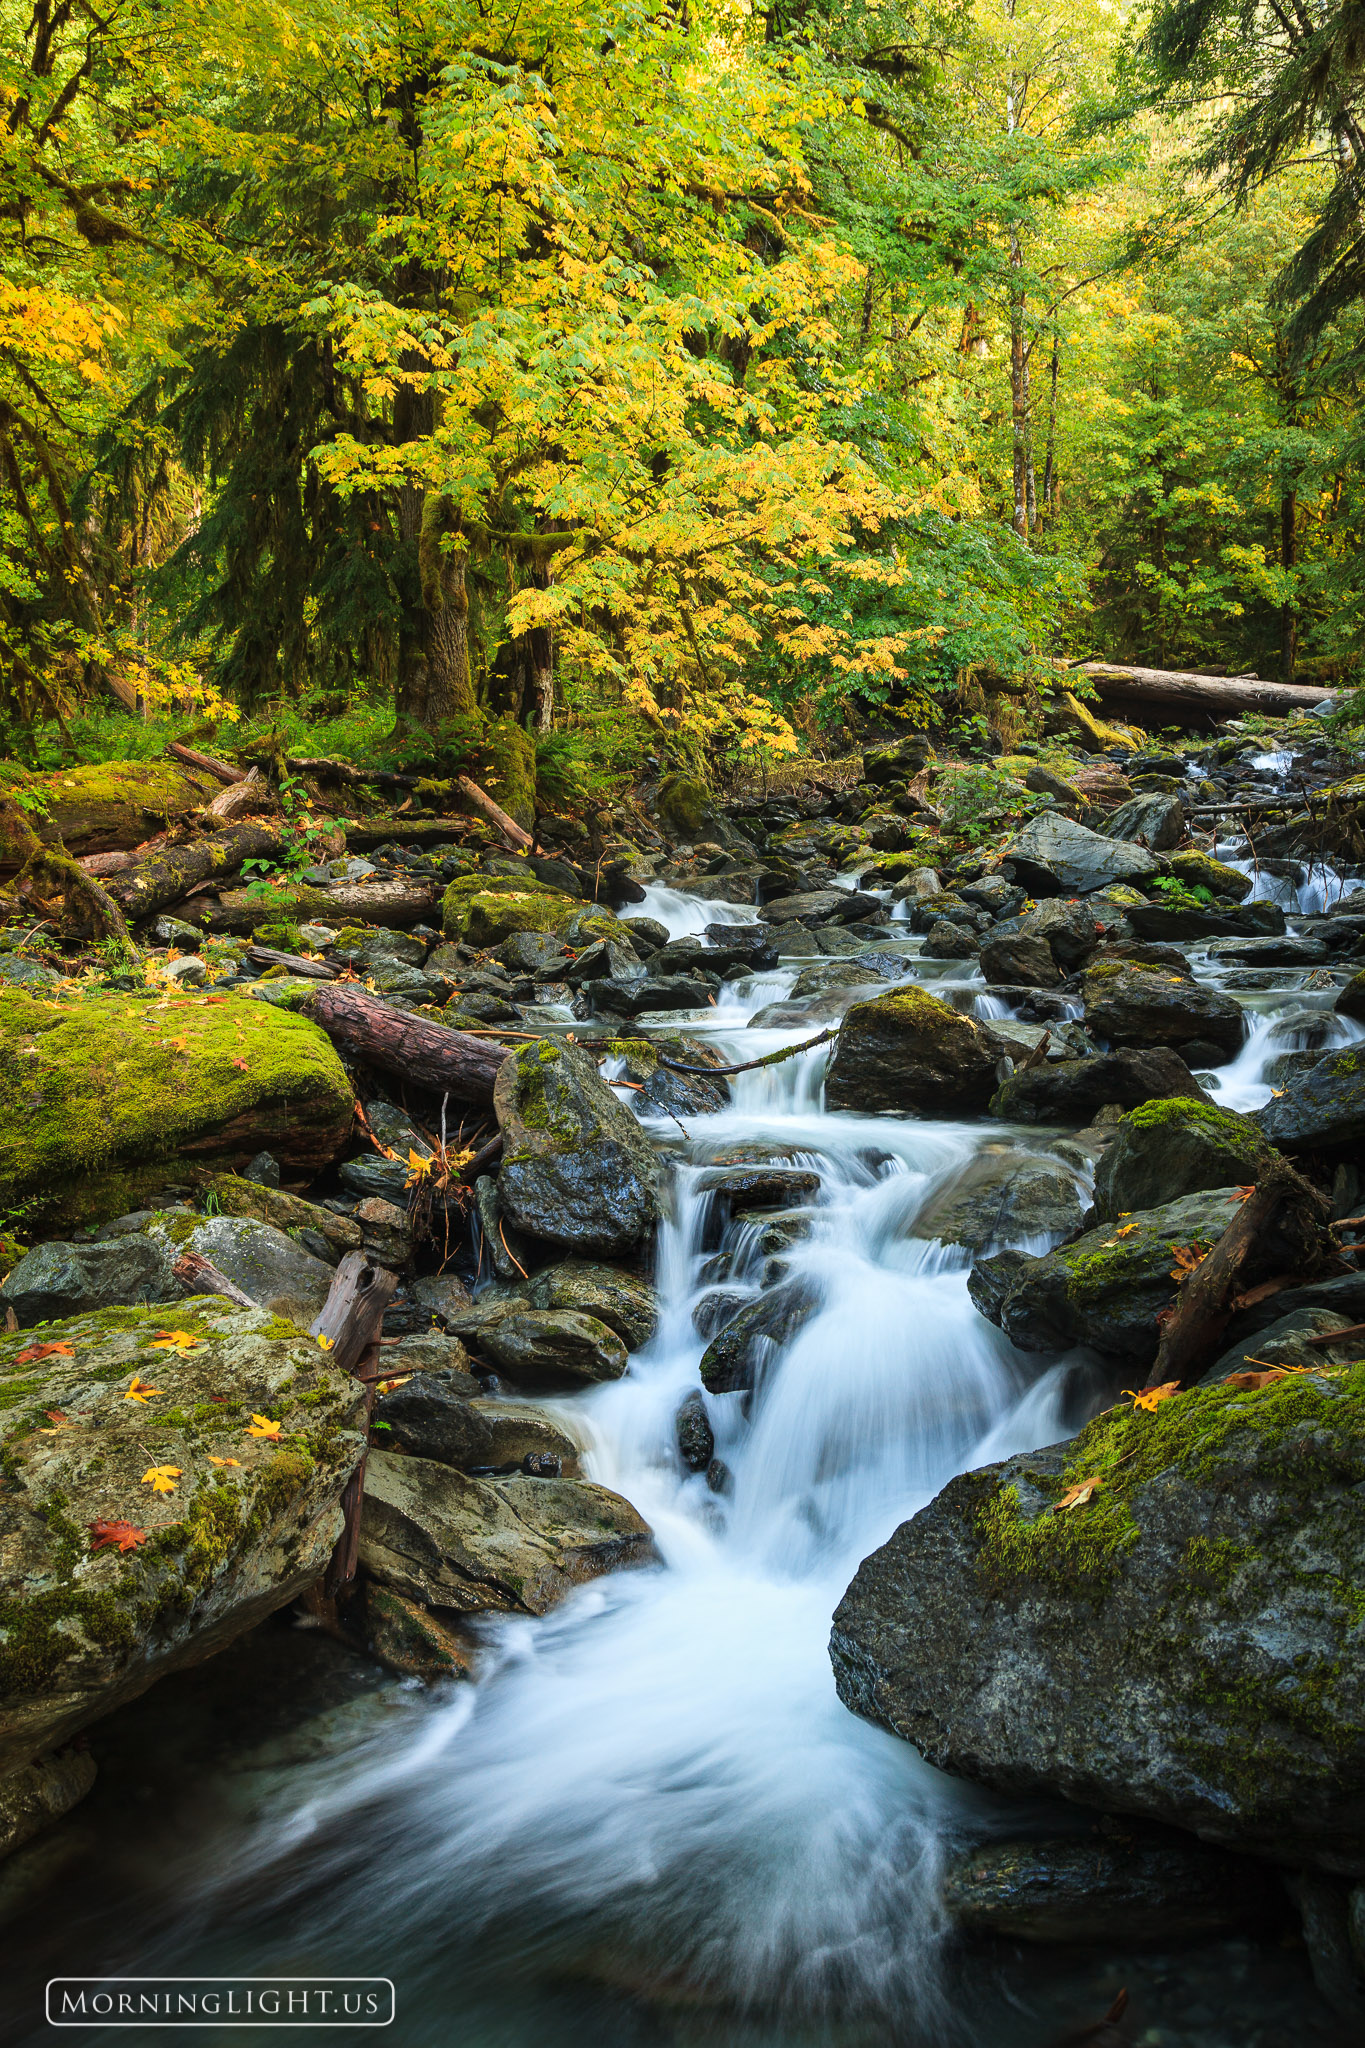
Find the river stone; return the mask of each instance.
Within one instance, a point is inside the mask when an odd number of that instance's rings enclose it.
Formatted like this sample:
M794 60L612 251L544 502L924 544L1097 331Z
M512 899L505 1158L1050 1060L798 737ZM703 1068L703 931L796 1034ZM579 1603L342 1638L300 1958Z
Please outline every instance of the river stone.
M1018 985L1045 988L1060 987L1063 976L1044 937L1016 932L991 935L982 942L980 953L981 970L988 984Z
M1254 879L1203 851L1188 849L1170 855L1169 865L1171 873L1188 888L1205 887L1215 896L1240 901L1250 894L1254 885Z
M479 1337L481 1351L495 1364L515 1378L548 1379L593 1383L621 1378L627 1368L627 1349L618 1335L597 1317L575 1311L519 1309L484 1326Z
M1073 1175L1056 1166L1012 1150L993 1148L982 1153L928 1200L914 1220L913 1236L983 1252L993 1245L1044 1236L1054 1241L1068 1236L1082 1224L1082 1206Z
M1305 1071L1290 1078L1281 1094L1254 1113L1254 1119L1270 1143L1286 1153L1357 1145L1365 1135L1365 1048L1353 1046L1318 1059Z
M0 1494L0 1774L68 1741L81 1727L136 1696L163 1673L199 1661L294 1598L323 1574L342 1527L341 1494L364 1449L361 1387L333 1367L311 1338L263 1309L246 1310L211 1295L160 1307L108 1309L48 1325L42 1341L72 1349L31 1360L32 1337L0 1334L0 1439L7 1476ZM127 1522L149 1540L126 1551L92 1547L94 1523ZM155 1465L177 1468L172 1491L158 1494L143 1478ZM247 1433L257 1412L281 1422L279 1438ZM164 1331L185 1333L193 1349L151 1348ZM135 1376L150 1389L146 1399L126 1398Z
M537 981L547 981L561 978L569 955L562 941L546 932L519 932L508 936L495 950L495 958L517 976L529 975Z
M1360 1589L1365 1580L1365 1365L1334 1379L1295 1375L1252 1393L1200 1386L1145 1413L1120 1402L1072 1441L960 1476L862 1565L836 1613L830 1649L844 1703L910 1741L931 1763L1014 1795L1059 1794L1099 1809L1147 1815L1236 1849L1356 1876L1365 1873L1365 1684ZM1098 1474L1106 1483L1088 1504L1058 1513L1066 1488Z
M692 1472L706 1471L715 1455L714 1437L703 1394L695 1388L688 1391L675 1414L675 1436L679 1455L685 1467Z
M1094 1203L1098 1218L1111 1222L1131 1212L1148 1210L1204 1189L1254 1183L1271 1163L1274 1154L1251 1119L1211 1104L1173 1098L1145 1103L1122 1118L1096 1172Z
M1154 1098L1182 1097L1204 1102L1209 1099L1179 1055L1165 1047L1125 1048L1091 1058L1060 1061L1008 1077L989 1104L993 1115L1006 1120L1031 1124L1087 1121L1095 1112L1113 1103L1127 1110Z
M611 1092L590 1056L580 1049L540 1040L520 1048L502 1064L495 1083L494 1106L505 1144L497 1185L502 1209L519 1230L574 1253L621 1253L629 1250L651 1231L657 1219L661 1169L651 1144L631 1111Z
M98 1769L90 1750L72 1747L53 1755L27 1762L0 1779L0 1859L7 1857L17 1848L72 1810L93 1787Z
M369 1579L363 1589L364 1636L370 1653L380 1662L401 1676L429 1682L469 1679L474 1675L478 1647L471 1633L455 1622L443 1619L386 1586Z
M697 1190L730 1204L756 1208L775 1208L816 1199L822 1186L820 1174L812 1169L771 1165L714 1166L703 1172L697 1181Z
M1107 837L1056 812L1044 812L1033 818L1000 851L1000 859L1012 866L1016 879L1036 894L1050 896L1087 893L1117 882L1130 882L1162 871L1163 862L1147 851L1121 839Z
M395 1374L424 1372L439 1374L452 1391L472 1397L480 1391L480 1383L470 1371L467 1350L458 1339L438 1332L427 1331L400 1336L397 1342L384 1344L382 1363Z
M423 1370L375 1399L373 1426L381 1432L385 1447L461 1468L494 1463L492 1435L482 1416L474 1409L469 1395L478 1391L476 1382L466 1387L472 1376L462 1373L448 1376ZM392 1364L392 1354L384 1362Z
M799 1331L820 1306L820 1292L806 1280L796 1278L771 1288L740 1310L707 1347L700 1364L700 1377L707 1391L715 1394L753 1390L767 1364Z
M634 1037L613 1040L611 1051L624 1064L619 1079L632 1083L637 1091L633 1098L638 1113L674 1117L713 1114L728 1106L732 1096L727 1078L680 1072L661 1063L660 1054L687 1067L722 1068L728 1063L725 1057L704 1041L676 1034L660 1033L649 1039Z
M801 892L766 903L763 912L764 920L771 925L782 926L792 922L812 924L845 923L870 917L880 907L876 898L863 892L838 889L825 889Z
M603 979L587 983L587 991L595 1014L634 1017L656 1012L705 1009L720 988L719 978L698 972L693 975L648 976L628 981Z
M115 1306L178 1299L184 1291L171 1272L175 1252L145 1236L122 1236L109 1241L78 1244L50 1241L37 1246L17 1262L0 1288L0 1316L12 1309L21 1330L67 1316Z
M1276 1901L1284 1907L1273 1874L1172 1832L1107 1821L1085 1835L989 1844L969 1851L950 1863L943 1879L942 1901L955 1924L971 1932L1039 1943L1115 1943L1182 1942L1232 1930L1253 1919L1273 1917Z
M1178 943L1213 937L1235 937L1279 936L1285 932L1284 912L1274 903L1259 901L1253 903L1179 907L1156 902L1130 906L1125 914L1138 938Z
M495 1469L514 1465L519 1466L529 1457L558 1459L562 1478L576 1478L579 1472L577 1443L538 1407L501 1398L481 1398L472 1404L488 1430L491 1439L487 1463Z
M834 989L864 987L884 977L855 957L850 958L822 960L801 971L790 990L788 1000L796 1001ZM905 963L899 961L897 979L904 978Z
M1328 948L1321 940L1289 934L1274 937L1236 938L1215 939L1207 948L1209 960L1218 965L1309 967L1320 965L1329 958Z
M1106 818L1106 832L1111 838L1137 843L1155 853L1167 852L1178 846L1185 833L1185 815L1180 799L1176 794L1139 794L1120 806Z
M168 1221L163 1215L149 1225L148 1236L166 1245L172 1259L190 1250L206 1258L255 1302L305 1329L319 1313L333 1285L333 1267L306 1251L281 1229L249 1219L221 1216L193 1220L177 1217Z
M1362 1349L1357 1337L1343 1337L1339 1341L1313 1342L1353 1328L1352 1320L1335 1309L1297 1308L1228 1348L1201 1378L1200 1385L1223 1381L1231 1374L1276 1365L1311 1370L1353 1361Z
M1237 1213L1240 1200L1237 1186L1198 1192L1127 1218L1121 1238L1109 1222L1035 1260L1006 1252L976 1263L967 1286L974 1304L1023 1351L1063 1351L1080 1342L1144 1368L1155 1360L1160 1333L1156 1319L1175 1299L1174 1253L1177 1247L1211 1248ZM1259 1240L1242 1271L1248 1283L1284 1269L1294 1255L1275 1230Z
M861 1112L910 1111L937 1116L972 1113L985 1108L995 1084L996 1049L983 1027L917 987L910 986L853 1006L843 1019L828 1067L825 1090L827 1107Z
M317 1203L300 1198L281 1189L231 1174L209 1175L201 1184L205 1201L217 1214L245 1217L273 1225L285 1232L311 1233L323 1239L334 1262L349 1250L361 1248L363 1229L349 1217L336 1214Z
M653 1334L658 1322L658 1297L652 1285L639 1276L605 1264L568 1259L543 1268L516 1290L530 1306L540 1310L574 1311L608 1325L632 1352L642 1347Z
M975 959L979 953L980 941L974 932L946 919L940 919L930 925L921 949L922 957L931 959L958 960Z
M1365 968L1351 978L1340 991L1334 1003L1334 1009L1340 1014L1357 1021L1365 1022Z
M460 1611L544 1614L574 1588L606 1572L658 1562L651 1531L629 1502L606 1488L582 1481L523 1478L475 1479L431 1461L372 1451L368 1460L359 1541L359 1561L372 1577L418 1603Z
M1245 1016L1236 1000L1164 971L1105 959L1084 970L1080 983L1087 1027L1096 1037L1113 1045L1179 1046L1192 1041L1215 1047L1230 1058L1239 1050L1245 1035Z

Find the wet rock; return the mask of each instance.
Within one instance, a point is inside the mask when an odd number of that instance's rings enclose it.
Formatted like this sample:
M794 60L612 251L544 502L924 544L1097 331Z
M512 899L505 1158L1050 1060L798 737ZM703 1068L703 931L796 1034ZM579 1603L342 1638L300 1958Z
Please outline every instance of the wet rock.
M1283 935L1285 928L1284 914L1277 904L1264 902L1176 908L1158 902L1131 906L1126 914L1134 932L1142 939L1178 943L1211 937L1246 938Z
M1348 1337L1339 1341L1320 1341L1353 1327L1347 1315L1333 1309L1299 1307L1227 1349L1202 1377L1200 1385L1224 1381L1229 1375L1270 1365L1281 1365L1295 1369L1315 1370L1353 1360L1361 1353L1358 1338Z
M50 1241L33 1248L17 1262L0 1288L0 1316L12 1309L20 1329L107 1307L178 1299L184 1291L171 1272L174 1254L161 1243L136 1234L87 1245Z
M544 1267L517 1289L529 1305L539 1310L571 1310L597 1319L620 1337L630 1351L641 1349L653 1334L658 1322L658 1299L655 1289L645 1279L616 1267L588 1261L566 1260Z
M69 1812L92 1790L97 1774L96 1760L88 1749L72 1747L57 1754L30 1761L0 1779L0 1861Z
M1365 1870L1365 1662L1359 1657L1359 1588L1365 1570L1365 1368L1333 1380L1291 1377L1249 1394L1214 1385L1175 1396L1149 1416L1120 1403L1069 1442L960 1476L861 1567L836 1614L830 1651L844 1702L912 1742L930 1762L1013 1794L1058 1794L1095 1808L1147 1815L1233 1848L1357 1876ZM1085 1507L1058 1512L1067 1487L1098 1473L1105 1485Z
M561 979L569 955L562 941L551 934L542 932L518 932L502 941L495 952L500 963L515 975L528 975L538 981Z
M686 1067L721 1068L728 1062L714 1047L705 1041L673 1033L659 1033L650 1038L632 1037L613 1041L612 1053L623 1061L624 1070L620 1077L639 1089L632 1099L637 1113L676 1117L713 1114L730 1105L731 1092L728 1080L720 1073L713 1079L704 1074L678 1072L674 1066L663 1064L664 1059Z
M1209 1188L1253 1184L1271 1163L1274 1154L1251 1119L1211 1104L1174 1098L1146 1103L1122 1117L1096 1172L1094 1206L1099 1219L1113 1221L1130 1212L1147 1210Z
M715 1337L703 1355L699 1373L706 1391L717 1394L753 1389L769 1361L796 1335L819 1306L820 1294L811 1282L796 1278L769 1289L743 1309Z
M996 1050L983 1027L916 987L908 987L853 1006L843 1020L827 1071L826 1101L829 1108L871 1113L881 1111L913 1111L938 1117L984 1110L995 1083Z
M1097 1038L1115 1046L1182 1046L1193 1040L1216 1049L1229 1059L1240 1049L1246 1029L1244 1012L1235 999L1158 969L1107 959L1086 969L1079 980L1087 1027Z
M1307 1070L1287 1080L1283 1093L1254 1113L1254 1119L1269 1142L1283 1151L1329 1150L1356 1144L1365 1136L1365 1047L1353 1047L1318 1058Z
M931 925L925 937L922 951L923 957L932 959L963 960L976 958L979 950L979 940L973 932L945 919L940 919Z
M876 898L858 891L826 889L803 892L780 898L765 905L764 918L768 923L779 927L794 922L814 925L828 922L843 923L869 917L879 908ZM779 945L786 943L779 937Z
M407 1302L421 1319L420 1328L445 1328L451 1319L467 1310L470 1300L468 1290L458 1278L449 1274L436 1276L418 1276L405 1282L404 1292Z
M797 977L788 996L788 1001L797 1001L832 990L844 988L861 988L873 985L882 977L865 966L861 958L823 960L805 969ZM897 979L904 979L906 963L899 961Z
M1341 990L1335 1001L1334 1008L1340 1014L1357 1021L1365 1022L1365 970L1361 970L1352 977Z
M912 899L908 921L911 932L925 935L941 922L958 925L973 933L989 929L990 915L952 890L943 890L937 893Z
M1036 894L1050 896L1088 893L1116 882L1128 882L1163 871L1163 863L1154 855L1122 839L1109 838L1055 812L1044 812L1029 821L1001 850L1000 859L1010 865L1015 879Z
M651 1231L657 1218L661 1169L650 1142L632 1113L612 1093L589 1056L578 1049L542 1040L521 1048L501 1065L495 1086L494 1105L505 1143L497 1187L503 1211L527 1234L575 1253L619 1253L629 1250Z
M1154 1098L1184 1097L1203 1102L1209 1099L1179 1055L1168 1048L1127 1048L1085 1059L1066 1060L1012 1075L1001 1086L990 1103L992 1114L1005 1120L1030 1123L1086 1121L1108 1104L1128 1109Z
M327 1259L335 1264L346 1251L361 1247L363 1231L352 1218L331 1212L318 1203L302 1199L283 1190L231 1174L209 1176L201 1184L205 1206L222 1215L254 1219L288 1233L297 1233L303 1243L308 1233L324 1241Z
M200 1660L292 1599L322 1575L342 1526L340 1496L363 1451L361 1388L329 1364L312 1339L270 1314L206 1296L168 1306L106 1310L48 1325L43 1342L71 1348L21 1362L33 1339L0 1334L0 1427L6 1476L0 1495L0 1773L64 1743L90 1721L135 1697L163 1673ZM100 1525L129 1524L128 1549L103 1540ZM247 1433L256 1412L279 1421L279 1436ZM165 1330L181 1330L192 1348L152 1347ZM169 1492L157 1492L144 1475L168 1467ZM135 1377L147 1391L144 1399L126 1397Z
M632 981L643 981L648 971L630 943L607 941L588 945L568 964L560 963L560 977L572 988L581 988L594 981L612 981L624 985Z
M772 1165L740 1166L716 1166L703 1172L697 1183L698 1192L710 1194L734 1206L742 1205L753 1208L778 1207L816 1199L822 1185L820 1173L810 1169Z
M970 1932L1038 1943L1181 1943L1283 1916L1283 1898L1272 1873L1172 1832L1108 1822L1083 1835L988 1844L952 1860L943 1881L943 1904L956 1924Z
M479 1346L484 1355L516 1380L598 1382L621 1378L627 1367L627 1349L618 1335L597 1317L572 1310L538 1310L526 1308L504 1316L480 1331Z
M1106 826L1108 836L1140 845L1155 853L1167 852L1178 846L1185 833L1185 816L1179 795L1150 793L1138 795L1121 805L1107 817Z
M163 1244L172 1259L190 1250L206 1258L255 1302L306 1329L325 1303L333 1281L333 1269L276 1227L245 1218L219 1216L201 1219L157 1218L149 1227L149 1237Z
M481 1398L472 1404L485 1424L491 1439L487 1463L496 1470L524 1466L527 1459L554 1460L559 1470L549 1476L576 1478L579 1474L578 1447L574 1440L536 1406L498 1398Z
M1171 873L1189 888L1207 887L1214 896L1240 901L1250 894L1254 885L1253 878L1201 851L1190 849L1170 854L1169 865Z
M364 1587L363 1623L366 1643L372 1655L397 1674L430 1682L467 1679L474 1675L477 1647L471 1635L463 1631L458 1622L445 1620L388 1587L369 1580Z
M480 1393L480 1384L471 1371L467 1350L459 1339L434 1331L400 1336L397 1342L385 1344L380 1362L394 1373L429 1373L439 1375L455 1391L470 1396Z
M707 1341L729 1323L740 1311L751 1303L754 1297L750 1292L720 1287L701 1293L692 1310L692 1324L696 1333Z
M654 1012L705 1009L712 1001L720 987L719 977L699 973L690 975L647 976L633 981L597 980L587 985L595 1014L634 1017Z
M684 1398L677 1411L675 1419L675 1437L680 1458L687 1469L694 1472L706 1471L714 1456L714 1438L703 1395L693 1388Z
M657 1562L651 1531L629 1502L608 1489L581 1481L530 1478L474 1479L431 1461L372 1451L368 1461L359 1546L360 1562L373 1578L419 1604L462 1612L545 1613L575 1587L608 1572Z
M1006 1266L994 1275L992 1258L977 1262L968 1281L969 1294L981 1313L998 1325L1018 1348L1030 1351L1062 1351L1079 1342L1144 1368L1156 1358L1160 1333L1157 1317L1173 1303L1178 1280L1173 1258L1176 1247L1210 1250L1236 1215L1242 1197L1237 1186L1194 1193L1126 1218L1122 1236L1107 1222L1040 1258ZM1242 1270L1248 1285L1312 1258L1291 1215L1262 1236Z
M982 943L980 951L981 970L988 983L1016 984L1042 988L1060 987L1063 976L1045 939L1016 932L987 938Z
M711 943L707 957L714 970L724 975L733 967L755 972L775 966L779 956L776 935L768 926L760 924L736 925L712 923L704 927L704 936Z
M1330 957L1327 946L1318 939L1286 934L1282 936L1244 939L1217 939L1207 948L1210 961L1220 965L1310 967L1322 964Z
M997 1148L985 1151L929 1198L914 1220L913 1235L980 1252L1000 1243L1045 1237L1056 1241L1080 1228L1082 1207L1074 1176L1058 1167L1014 1151Z
M417 1371L405 1383L377 1396L373 1412L373 1427L382 1432L383 1446L461 1468L493 1464L491 1431L473 1405L471 1397L479 1392L472 1375L461 1372L448 1376L436 1371ZM386 1367L394 1362L385 1358Z

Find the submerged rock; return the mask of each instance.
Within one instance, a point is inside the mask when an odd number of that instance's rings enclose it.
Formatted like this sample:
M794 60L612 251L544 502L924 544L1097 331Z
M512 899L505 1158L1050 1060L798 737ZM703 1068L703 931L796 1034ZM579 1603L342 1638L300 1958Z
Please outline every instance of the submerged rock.
M881 1111L912 1111L941 1117L984 1110L995 1085L997 1050L981 1025L913 985L853 1006L843 1019L826 1077L826 1104L832 1109L850 1109L864 1114Z
M1021 1153L993 1148L983 1152L927 1201L914 1220L913 1235L981 1252L1000 1242L1045 1236L1051 1239L1067 1237L1082 1223L1082 1207L1074 1176L1058 1166Z
M371 1654L387 1667L405 1677L418 1678L428 1682L465 1679L473 1677L478 1647L457 1621L444 1619L390 1588L371 1580L365 1584L363 1608L365 1640Z
M364 1448L361 1387L332 1368L311 1338L268 1313L205 1297L158 1308L122 1307L49 1325L41 1341L0 1335L0 1427L8 1476L0 1495L0 1770L23 1763L144 1690L161 1674L201 1659L290 1600L322 1575L342 1526L340 1495Z
M1113 1221L1128 1213L1151 1209L1208 1188L1253 1184L1272 1161L1272 1150L1251 1119L1208 1103L1175 1098L1147 1102L1122 1117L1096 1171L1094 1207L1100 1219Z
M613 1254L629 1250L651 1231L657 1218L661 1168L651 1144L633 1114L611 1092L588 1053L543 1039L522 1047L502 1064L495 1083L494 1106L505 1142L497 1185L502 1210L521 1231L572 1252Z
M529 1478L475 1479L424 1459L370 1452L358 1548L362 1565L372 1577L419 1604L458 1611L544 1614L576 1586L609 1571L658 1562L651 1531L629 1502L606 1488L580 1481Z
M835 1615L830 1651L845 1704L908 1739L934 1764L1015 1794L1059 1794L1105 1810L1150 1815L1227 1846L1354 1875L1365 1872L1365 1681L1360 1594L1365 1568L1365 1365L1331 1379L1294 1375L1256 1391L1198 1387L1143 1413L1126 1402L1099 1417L1073 1441L960 1476L862 1565ZM1068 1490L1093 1477L1101 1483L1089 1501L1063 1509Z
M819 1307L820 1293L811 1282L799 1278L773 1286L737 1313L721 1330L704 1352L700 1365L700 1376L707 1392L722 1393L752 1390L770 1359L797 1334Z

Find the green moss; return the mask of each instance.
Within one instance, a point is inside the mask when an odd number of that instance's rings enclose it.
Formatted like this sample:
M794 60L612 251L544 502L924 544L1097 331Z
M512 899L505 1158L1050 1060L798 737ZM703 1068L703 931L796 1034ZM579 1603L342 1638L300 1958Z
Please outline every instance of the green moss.
M452 939L461 940L485 949L518 932L535 931L559 932L584 907L581 901L547 888L529 877L524 881L501 877L470 876L458 878L447 887L442 902L443 931Z
M84 1641L111 1652L130 1651L136 1639L135 1621L111 1590L90 1591L64 1587L29 1595L0 1599L0 1695L21 1695L39 1690L66 1659L79 1652Z
M1253 885L1251 878L1228 866L1207 853L1194 850L1175 852L1169 858L1170 872L1189 889L1204 887L1213 895L1240 901L1249 894Z
M562 1048L552 1040L540 1040L518 1050L514 1056L517 1070L516 1105L518 1118L528 1130L543 1133L559 1147L578 1146L583 1135L578 1120L560 1111L556 1069L562 1058Z
M258 943L268 948L285 951L296 955L302 952L303 942L298 925L291 922L284 921L271 924L264 924L257 927L254 936Z
M533 736L509 717L490 723L482 736L480 748L483 759L483 781L488 794L526 831L534 825L536 789L536 750Z
M658 789L657 804L660 821L676 839L694 842L705 837L710 806L709 792L697 778L684 774L666 776Z
M1237 1113L1191 1098L1154 1099L1129 1111L1122 1120L1123 1124L1138 1130L1174 1125L1196 1129L1212 1138L1241 1146L1245 1144L1249 1133L1256 1135L1254 1126Z

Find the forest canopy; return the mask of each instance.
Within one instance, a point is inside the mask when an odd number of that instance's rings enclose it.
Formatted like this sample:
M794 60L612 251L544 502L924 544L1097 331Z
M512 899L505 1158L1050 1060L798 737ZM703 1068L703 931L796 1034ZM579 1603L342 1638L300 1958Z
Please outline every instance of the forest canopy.
M111 701L221 720L380 707L394 748L457 753L484 719L642 733L686 747L773 750L868 711L928 724L968 712L983 677L1020 689L1060 656L1359 684L1365 628L1362 291L1365 287L1365 54L1347 4L1288 10L1231 0L1045 6L1039 0L663 5L577 0L245 0L0 0L5 199L0 211L0 683L11 752Z

